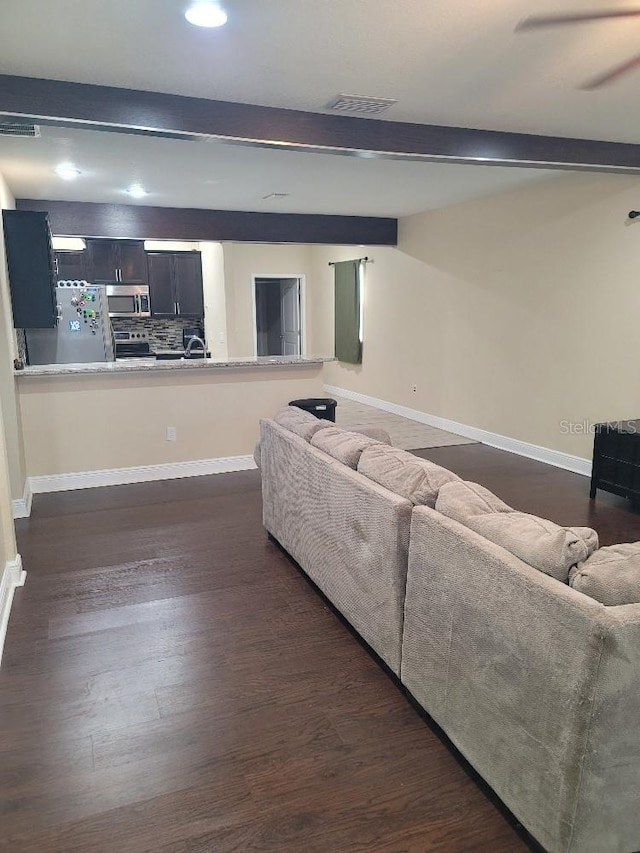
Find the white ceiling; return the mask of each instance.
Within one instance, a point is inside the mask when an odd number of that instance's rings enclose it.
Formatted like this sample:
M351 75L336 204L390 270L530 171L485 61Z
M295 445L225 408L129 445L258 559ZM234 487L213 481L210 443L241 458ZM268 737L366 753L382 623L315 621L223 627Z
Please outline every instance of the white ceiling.
M557 172L507 167L410 162L274 150L202 140L187 141L108 132L42 126L42 138L29 139L0 137L0 168L15 197L115 203L135 203L124 190L133 183L140 183L150 193L137 203L148 205L276 212L385 216L398 217L460 202L557 176ZM54 174L55 165L71 161L83 174L73 181L66 181ZM291 194L282 200L262 200L272 192L285 192Z
M640 142L640 112L637 108L640 70L595 93L576 90L578 84L640 51L640 19L607 21L515 34L514 27L521 18L532 13L638 7L632 0L295 0L225 0L230 22L219 30L198 30L183 20L184 0L1 0L0 72L177 93L226 100L318 111L334 96L341 92L396 98L400 102L385 115L387 119L634 142Z

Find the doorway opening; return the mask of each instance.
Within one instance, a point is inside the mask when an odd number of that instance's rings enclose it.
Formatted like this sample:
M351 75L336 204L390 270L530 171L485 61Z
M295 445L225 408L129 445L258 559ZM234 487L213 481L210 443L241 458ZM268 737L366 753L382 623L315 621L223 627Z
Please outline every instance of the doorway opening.
M296 275L253 275L254 328L254 339L255 355L260 357L271 356L301 356L304 352L303 328L304 324L304 276Z

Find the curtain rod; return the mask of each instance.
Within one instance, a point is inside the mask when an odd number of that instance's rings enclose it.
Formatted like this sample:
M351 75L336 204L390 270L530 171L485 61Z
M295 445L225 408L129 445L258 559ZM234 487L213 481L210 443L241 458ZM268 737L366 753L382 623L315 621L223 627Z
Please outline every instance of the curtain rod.
M369 263L374 263L374 259L367 256L363 257L354 259L350 259L351 261ZM338 263L343 263L341 262L329 262L328 265L330 266L334 266Z

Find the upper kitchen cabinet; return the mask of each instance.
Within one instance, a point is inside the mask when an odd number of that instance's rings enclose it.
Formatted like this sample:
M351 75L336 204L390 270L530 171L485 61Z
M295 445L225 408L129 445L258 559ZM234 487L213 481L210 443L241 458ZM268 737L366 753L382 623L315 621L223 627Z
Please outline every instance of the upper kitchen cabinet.
M199 252L148 252L149 284L152 315L162 317L181 317L199 319L204 317L204 305L201 256Z
M88 278L91 282L146 282L148 277L147 260L143 241L124 240L86 239L87 268Z
M174 264L176 287L177 315L183 317L204 318L204 302L201 257L200 252L176 253L174 257Z
M128 281L147 282L148 276L147 258L143 241L136 241L118 241L120 280L124 282Z
M56 276L48 214L40 212L7 210L2 213L14 323L15 328L54 328L57 323Z
M84 250L77 250L73 251L65 250L57 250L55 254L57 280L88 280L87 274L86 253Z
M173 265L173 255L165 252L147 252L149 279L149 291L152 316L176 316L176 304Z

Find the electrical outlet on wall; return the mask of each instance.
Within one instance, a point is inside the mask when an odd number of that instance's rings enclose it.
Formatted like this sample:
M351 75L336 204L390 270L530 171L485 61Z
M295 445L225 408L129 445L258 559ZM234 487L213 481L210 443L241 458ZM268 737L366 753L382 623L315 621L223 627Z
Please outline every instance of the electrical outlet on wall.
M174 442L177 441L177 432L175 427L171 426L166 426L166 440Z
M417 386L418 385L414 384L412 386L412 391L413 393L417 393Z

